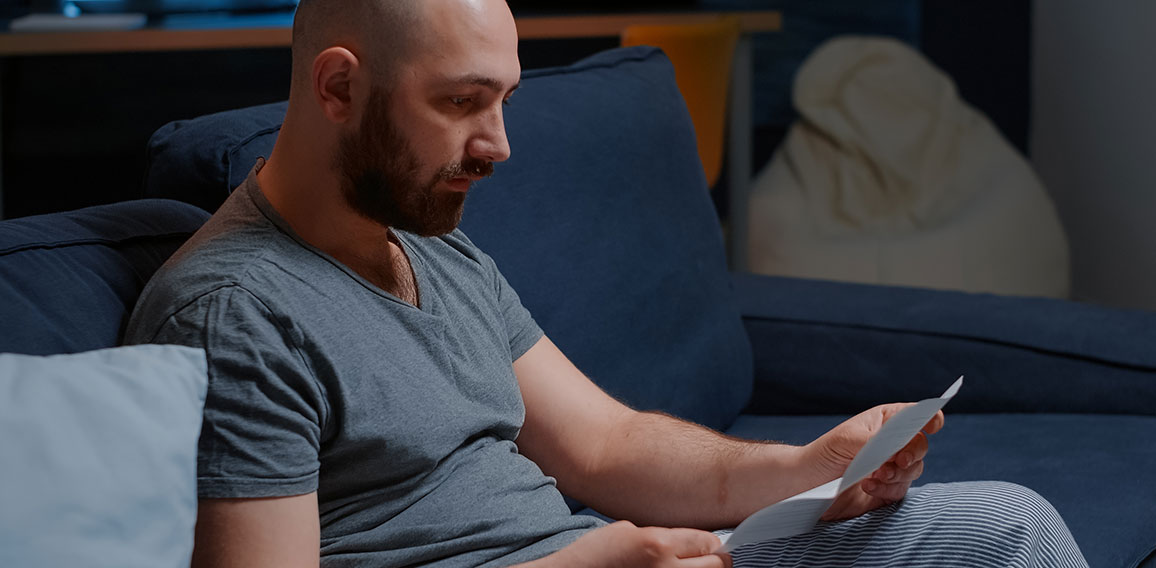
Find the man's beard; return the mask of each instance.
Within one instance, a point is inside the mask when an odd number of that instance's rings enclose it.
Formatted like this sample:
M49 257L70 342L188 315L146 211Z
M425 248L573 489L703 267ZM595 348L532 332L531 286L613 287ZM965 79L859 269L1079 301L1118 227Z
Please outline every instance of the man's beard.
M357 133L341 134L335 156L335 167L341 177L341 189L349 205L359 214L382 225L422 236L437 236L452 232L461 220L466 194L462 192L435 191L436 184L469 174L487 176L492 174L492 162L468 158L464 161L443 165L427 182L420 181L421 164L408 142L388 119L388 97L382 88L372 87L364 116Z

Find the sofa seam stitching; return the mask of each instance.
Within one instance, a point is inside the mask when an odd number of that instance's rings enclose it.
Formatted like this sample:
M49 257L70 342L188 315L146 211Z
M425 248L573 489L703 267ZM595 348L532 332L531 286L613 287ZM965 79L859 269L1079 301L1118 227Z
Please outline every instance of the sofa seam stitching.
M154 239L189 238L195 231L175 232L144 235L135 235L119 239L99 238L92 237L66 241L42 241L18 245L5 249L0 249L0 257L33 250L48 250L81 246L90 246L94 245L114 247Z

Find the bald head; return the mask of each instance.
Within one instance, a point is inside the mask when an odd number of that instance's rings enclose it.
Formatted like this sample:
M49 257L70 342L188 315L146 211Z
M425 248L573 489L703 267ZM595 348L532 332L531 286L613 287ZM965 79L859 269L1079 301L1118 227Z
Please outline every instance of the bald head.
M492 164L507 159L510 151L504 128L503 107L521 82L516 23L505 0L301 0L293 29L293 81L288 109L270 159L257 177L278 211L296 210L297 225L320 227L314 236L325 237L335 225L314 223L319 218L358 220L421 234L439 234L453 229L469 186L492 171Z
M422 0L300 0L295 16L292 34L293 84L308 82L314 57L329 47L340 46L354 52L374 75L380 78L388 78L396 68L398 63L413 54L419 47L423 22L422 11Z

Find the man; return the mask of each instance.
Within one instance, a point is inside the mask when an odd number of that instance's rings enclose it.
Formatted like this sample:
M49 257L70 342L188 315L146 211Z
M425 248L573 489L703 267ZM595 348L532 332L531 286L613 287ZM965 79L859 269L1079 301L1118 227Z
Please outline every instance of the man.
M733 526L763 506L837 478L870 435L903 405L885 405L856 416L805 447L742 442L669 417L633 411L606 395L579 372L541 332L490 259L456 229L469 186L510 155L501 115L521 76L514 21L503 0L302 0L295 22L290 104L275 150L149 284L129 324L128 341L200 345L209 353L210 385L198 457L199 504L194 566L506 566L725 566L731 559L713 554L720 540L707 530ZM928 441L919 435L871 477L842 495L827 514L827 519L859 518L839 526L871 532L871 523L952 535L919 508L919 502L953 503L924 495L896 506L922 471ZM997 540L999 552L1038 554L1044 563L1082 562L1071 538L1048 505L1026 491L1004 486L1000 498L1044 511L1044 522L973 531ZM634 521L610 524L568 512L560 490L612 517ZM834 528L816 545L793 539L775 550L824 552L847 540ZM929 435L943 426L941 413L924 428ZM915 541L901 530L891 543Z

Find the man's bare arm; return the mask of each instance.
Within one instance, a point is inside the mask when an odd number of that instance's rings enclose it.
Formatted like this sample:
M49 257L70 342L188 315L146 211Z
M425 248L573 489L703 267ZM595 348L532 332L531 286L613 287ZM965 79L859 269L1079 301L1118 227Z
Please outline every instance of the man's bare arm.
M708 528L731 527L760 508L838 477L862 444L880 424L903 405L878 407L842 424L806 447L750 442L731 438L703 427L660 414L635 412L606 394L576 369L548 338L543 338L513 364L526 405L526 422L517 441L520 451L557 479L561 491L614 518L627 519L640 524ZM890 462L854 491L847 491L837 504L840 516L852 516L902 497L911 481L921 472L927 439L920 437L898 454L901 463ZM943 419L939 414L927 431L937 430Z
M316 492L305 495L275 498L247 499L203 499L199 500L192 568L275 568L318 567L320 555L320 540L319 519Z
M529 563L518 565L514 568L599 568L618 567L641 568L729 568L732 564L729 555L715 555L711 553L721 545L718 537L708 532L687 529L648 527L640 528L628 522L621 521L591 531L568 546L548 556Z
M517 441L520 451L557 479L561 491L614 518L629 519L639 524L715 528L733 526L761 506L807 489L799 447L743 442L665 415L635 412L606 394L576 369L548 338L544 338L513 364L526 404L526 422Z

